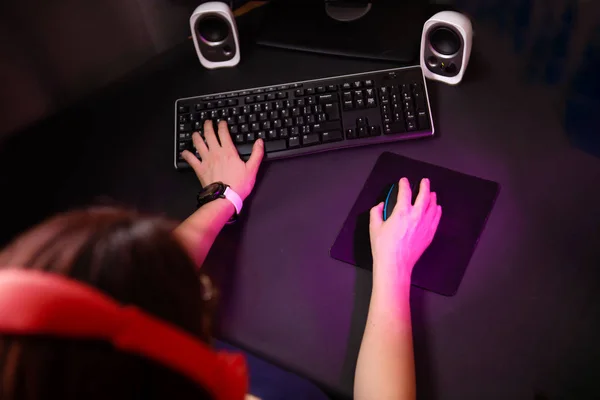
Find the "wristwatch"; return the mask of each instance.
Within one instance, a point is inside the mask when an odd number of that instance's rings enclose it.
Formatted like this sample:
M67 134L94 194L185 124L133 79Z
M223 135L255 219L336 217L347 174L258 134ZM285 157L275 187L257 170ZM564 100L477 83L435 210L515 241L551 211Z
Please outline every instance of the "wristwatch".
M243 205L243 201L239 195L228 185L221 182L214 182L204 187L197 195L197 208L198 208L214 200L221 198L226 199L234 205L235 211L234 215L230 218L229 223L234 222L240 214Z

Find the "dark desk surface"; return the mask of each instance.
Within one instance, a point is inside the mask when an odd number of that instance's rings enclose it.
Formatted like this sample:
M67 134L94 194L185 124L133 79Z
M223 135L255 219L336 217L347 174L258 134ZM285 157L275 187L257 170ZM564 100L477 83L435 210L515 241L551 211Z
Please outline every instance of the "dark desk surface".
M428 140L339 151L264 164L254 193L245 209L245 218L236 226L226 227L208 261L223 287L221 330L224 336L273 361L340 392L351 394L354 368L368 307L372 274L329 258L329 249L377 157L387 150L500 182L501 193L457 295L449 298L415 289L411 295L419 389L423 398L452 399L531 399L535 390L569 398L596 389L599 321L600 211L600 161L569 146L561 125L561 105L549 89L525 84L519 78L518 63L500 43L489 55L481 52L494 42L478 30L476 53L466 81L457 88L433 83L429 84L439 137ZM148 65L130 79L14 137L1 147L2 187L11 196L3 196L3 220L19 214L20 222L4 232L3 239L54 211L108 197L120 203L182 219L192 212L198 184L193 174L176 172L173 167L173 103L178 97L389 67L385 64L263 49L246 49L237 69L203 71L189 43ZM491 64L491 56L506 52L502 65Z

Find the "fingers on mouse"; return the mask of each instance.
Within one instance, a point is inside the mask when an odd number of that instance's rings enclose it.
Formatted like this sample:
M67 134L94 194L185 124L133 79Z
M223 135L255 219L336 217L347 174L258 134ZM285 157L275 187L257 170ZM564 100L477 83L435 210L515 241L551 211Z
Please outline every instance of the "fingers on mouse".
M383 214L383 221L387 220L392 213L395 206L397 202L399 190L399 185L396 181L396 183L392 184L386 195L384 203ZM418 195L419 188L419 184L421 180L413 180L413 182L409 181L411 190L411 204L415 205L414 204L416 199Z

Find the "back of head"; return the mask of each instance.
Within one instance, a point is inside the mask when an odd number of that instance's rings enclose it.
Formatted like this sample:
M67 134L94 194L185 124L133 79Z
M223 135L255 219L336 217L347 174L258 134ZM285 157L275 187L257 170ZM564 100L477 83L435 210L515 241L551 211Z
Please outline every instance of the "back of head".
M142 216L134 212L111 208L97 208L72 212L57 216L18 237L0 254L0 268L11 267L41 270L64 275L95 287L122 303L135 305L148 313L182 328L200 340L208 341L208 304L203 300L204 294L192 260L172 234L173 224L160 218ZM159 399L163 398L192 399L209 399L208 394L195 383L164 367L137 356L118 352L109 343L44 337L18 337L2 335L0 339L0 398L4 400L39 399Z

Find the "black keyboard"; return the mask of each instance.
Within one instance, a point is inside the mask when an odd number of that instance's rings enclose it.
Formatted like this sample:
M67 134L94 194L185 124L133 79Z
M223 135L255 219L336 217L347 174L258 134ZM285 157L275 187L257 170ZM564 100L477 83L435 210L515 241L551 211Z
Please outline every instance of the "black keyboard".
M190 167L179 154L185 149L193 151L191 135L196 130L202 135L204 121L208 119L215 121L226 120L233 140L241 157L245 159L249 158L254 141L261 137L265 142L266 159L276 159L330 150L432 136L435 132L431 116L426 84L419 66L410 67L382 70L229 92L179 99L175 102L175 151L174 158L176 168Z

